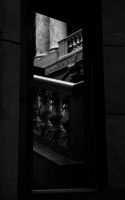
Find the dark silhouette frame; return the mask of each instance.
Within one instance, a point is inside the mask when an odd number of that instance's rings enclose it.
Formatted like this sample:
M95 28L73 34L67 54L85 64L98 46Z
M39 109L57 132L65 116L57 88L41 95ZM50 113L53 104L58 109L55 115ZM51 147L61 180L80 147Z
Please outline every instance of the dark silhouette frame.
M32 124L32 93L33 71L33 59L35 54L34 33L34 27L35 12L43 14L68 23L72 21L74 23L83 24L83 31L84 37L83 44L84 48L83 52L84 56L83 63L84 67L85 93L85 124L87 165L90 172L90 177L88 177L92 182L94 190L89 190L92 192L99 190L107 190L108 186L107 163L106 142L105 111L104 82L102 53L102 38L101 15L101 2L99 1L90 4L86 2L83 5L79 2L79 12L75 13L75 4L66 5L63 1L62 7L57 10L57 6L53 10L47 9L47 3L43 3L39 0L34 1L22 0L21 3L21 59L20 82L20 113L19 136L19 148L18 155L19 159L18 166L18 199L41 199L39 198L48 199L51 193L51 199L60 199L67 196L70 199L74 199L76 194L78 200L86 190L77 188L75 189L60 190L32 191L33 157L32 153L33 149ZM73 15L69 14L70 9L73 11ZM49 1L49 7L53 6Z

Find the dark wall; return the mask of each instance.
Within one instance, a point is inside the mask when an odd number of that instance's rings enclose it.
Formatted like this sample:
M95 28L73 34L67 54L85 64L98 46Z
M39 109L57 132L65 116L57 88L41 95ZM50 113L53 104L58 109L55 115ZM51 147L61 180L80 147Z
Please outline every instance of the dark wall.
M21 33L20 24L21 19L20 0L1 0L0 3L0 198L5 200L9 199L14 200L16 199L18 178L17 174L18 170L18 153L19 131L19 93L20 71L20 37ZM109 186L110 189L125 189L125 135L124 137L125 129L125 86L124 88L125 80L125 41L125 4L124 0L102 0L102 19L103 41L103 53L104 75L105 90L106 120L107 149L108 157ZM25 104L21 112L25 112Z
M102 0L102 20L103 42L103 58L104 72L105 94L105 104L106 112L105 110L106 124L107 145L108 161L109 185L109 189L125 189L125 134L124 136L125 130L125 66L125 24L125 4L124 0L114 1L116 0Z
M9 199L16 199L17 193L17 184L18 176L17 178L18 164L18 152L19 120L19 92L20 70L20 1L18 0L9 1L9 0L0 1L0 199L4 200Z

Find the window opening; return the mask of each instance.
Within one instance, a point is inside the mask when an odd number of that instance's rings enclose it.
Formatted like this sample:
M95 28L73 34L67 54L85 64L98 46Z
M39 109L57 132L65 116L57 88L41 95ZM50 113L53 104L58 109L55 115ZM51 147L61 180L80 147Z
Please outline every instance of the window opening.
M63 69L66 62L66 72L62 72L62 79L66 80L65 88L63 83L59 82L59 83L46 79L42 78L37 80L41 81L41 85L34 86L34 100L33 109L34 113L33 120L34 125L33 132L35 140L50 147L56 151L63 153L65 150L65 154L71 155L76 159L83 159L84 155L83 148L80 143L80 138L83 143L83 125L80 125L79 132L77 129L78 125L83 119L78 119L79 117L82 118L83 113L83 88L78 85L79 95L75 90L76 94L72 96L75 85L78 81L82 86L83 80L83 46L82 29L76 30L80 27L74 26L68 26L67 23L51 18L47 16L36 13L36 27L35 31L36 37L35 41L36 43L36 53L34 63L34 65L46 70L45 75L46 76L48 68L48 65L54 69L57 67L62 65ZM69 92L68 89L69 85L67 80L71 82L74 81L70 86ZM66 61L65 56L69 56L67 55L71 55L67 61ZM74 132L78 131L81 136L79 136ZM60 88L60 93L55 85ZM57 63L53 68L52 64ZM72 34L67 36L68 33L72 33ZM46 81L45 88L44 86L45 80ZM74 151L69 153L69 150ZM64 58L61 62L59 60ZM64 77L68 77L67 79ZM79 101L79 105L77 104ZM68 92L64 91L67 90Z
M85 156L84 133L84 125L83 121L84 117L83 104L83 87L84 83L83 78L83 46L82 29L77 26L72 26L66 23L50 17L36 13L35 43L36 49L35 48L34 66L40 70L34 74L33 109L33 141L34 139L33 153L34 157L33 162L33 176L35 181L41 185L40 187L54 188L60 188L81 187L82 185L80 181L78 181L72 185L72 182L69 177L73 176L75 168L75 164L84 165ZM43 157L47 159L47 163L51 161L55 164L52 164L53 170L57 167L58 172L54 171L53 176L57 178L58 184L55 179L46 182L46 176L45 178L46 186L43 182L44 178L43 177L44 172L39 175L36 172L41 168L37 165L42 165L44 161ZM76 166L79 176L79 172L83 176L82 168L78 165ZM64 175L60 178L57 176L60 172ZM39 73L42 69L42 75ZM37 158L38 154L42 156ZM58 165L62 165L62 169ZM66 181L64 184L64 178ZM66 175L67 171L69 174Z

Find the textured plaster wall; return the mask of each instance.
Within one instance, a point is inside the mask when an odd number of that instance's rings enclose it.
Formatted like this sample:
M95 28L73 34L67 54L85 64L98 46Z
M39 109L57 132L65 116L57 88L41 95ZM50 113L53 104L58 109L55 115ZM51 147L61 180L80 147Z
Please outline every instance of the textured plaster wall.
M9 200L7 199L15 200L17 195L17 180L18 158L18 136L19 114L19 80L20 80L19 76L20 66L20 0L5 0L0 2L0 199L3 200Z
M125 0L102 0L102 20L103 42L103 58L104 70L105 92L106 118L107 145L108 164L109 184L109 189L125 189Z

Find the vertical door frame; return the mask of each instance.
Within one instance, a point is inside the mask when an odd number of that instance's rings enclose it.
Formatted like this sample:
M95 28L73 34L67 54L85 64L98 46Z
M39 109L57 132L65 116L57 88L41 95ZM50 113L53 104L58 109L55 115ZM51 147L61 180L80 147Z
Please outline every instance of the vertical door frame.
M106 142L105 117L104 84L103 56L102 47L101 6L101 1L97 1L90 4L86 3L83 7L83 13L79 13L79 19L83 25L83 34L84 38L83 43L83 52L84 56L83 61L85 81L85 126L86 148L86 157L88 168L90 171L90 177L89 177L92 182L93 187L100 190L107 189L107 165ZM20 67L21 65L20 76L20 113L19 136L19 149L18 154L19 158L18 167L18 198L23 199L29 192L32 193L33 160L32 149L33 151L32 120L32 98L31 87L33 80L33 69L34 47L34 25L35 13L40 6L37 1L23 0L21 2L21 60ZM44 7L41 7L41 13L44 8L44 13L49 14ZM86 10L88 10L87 15L85 13ZM56 194L56 190L52 195ZM74 192L71 190L71 194Z

